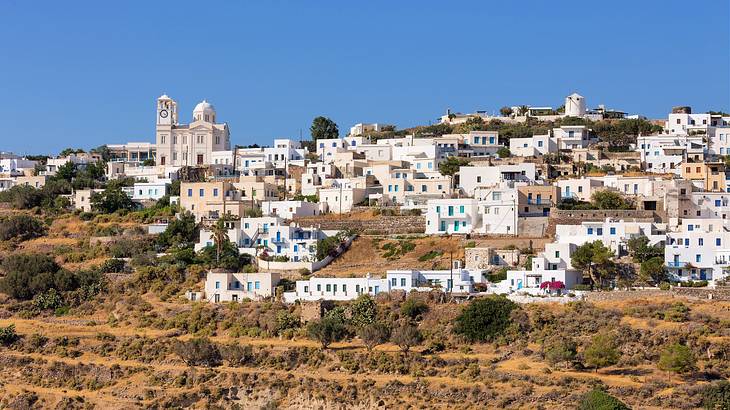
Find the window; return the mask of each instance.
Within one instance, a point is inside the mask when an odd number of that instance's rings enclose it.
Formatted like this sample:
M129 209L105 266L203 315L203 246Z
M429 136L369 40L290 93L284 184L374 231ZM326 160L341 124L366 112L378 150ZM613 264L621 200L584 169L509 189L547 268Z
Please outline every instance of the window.
M460 208L460 213L463 214L465 210L465 206L463 205L461 205Z
M406 286L406 278L401 278L401 286L404 287Z
M721 238L716 238L716 246L721 246Z
M581 193L583 192L583 188L582 186L578 186L578 192Z
M215 188L213 190L213 196L216 197L218 196L218 190L219 189Z
M188 189L188 197L192 197L193 195L193 191L192 189Z
M560 257L560 251L555 251L555 257L558 258Z
M255 281L254 288L256 289L260 289L260 281Z
M721 206L721 200L715 200L715 206L719 206L717 207Z
M204 189L200 188L202 189L199 189L199 196L202 197L206 194L204 194Z
M688 225L687 227L688 231L692 231L694 230L694 226L692 225Z
M501 200L501 192L493 192L492 195L492 199L495 201Z
M538 147L543 147L543 141L538 141Z
M477 176L476 181L477 183L481 183L482 181L481 176Z
M215 283L215 289L220 289L220 283L221 282L217 281Z
M592 235L593 233L593 228L589 227L587 230L587 235Z
M397 278L391 278L391 286L396 286L397 284Z
M597 235L601 236L602 234L603 236L603 230L602 228L598 228L596 229Z
M610 233L611 235L615 235L616 233L616 229L615 227L611 227L610 229Z
M697 254L695 259L697 263L701 262L701 255L699 254Z
M331 284L326 284L326 290L327 292L331 292Z
M703 246L704 245L704 241L703 238L699 238L698 240L698 244L699 246Z

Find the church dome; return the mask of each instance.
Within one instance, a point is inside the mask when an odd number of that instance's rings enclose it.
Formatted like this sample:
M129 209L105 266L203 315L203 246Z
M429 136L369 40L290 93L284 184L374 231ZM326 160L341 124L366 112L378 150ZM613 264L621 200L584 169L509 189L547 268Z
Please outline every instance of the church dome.
M193 111L194 113L201 112L206 112L215 111L215 110L212 104L211 104L205 100L203 100L203 101L196 105L196 106Z

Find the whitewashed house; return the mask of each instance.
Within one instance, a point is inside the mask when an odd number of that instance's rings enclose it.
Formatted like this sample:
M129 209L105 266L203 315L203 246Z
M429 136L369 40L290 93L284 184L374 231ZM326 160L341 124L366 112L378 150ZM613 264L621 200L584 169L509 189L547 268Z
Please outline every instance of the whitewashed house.
M236 273L209 271L206 276L204 291L202 295L191 292L188 293L188 299L192 300L201 297L205 300L212 303L229 302L239 302L246 299L253 300L261 300L275 296L275 289L280 279L279 273Z
M713 281L727 276L727 270L730 266L730 228L726 225L727 221L722 219L695 219L683 218L680 225L670 230L667 234L667 240L665 248L665 263L670 275L673 279L681 281L694 280L704 280Z
M388 280L383 278L374 278L369 274L364 277L348 278L316 277L296 282L296 290L291 292L284 292L283 299L285 303L293 303L296 301L312 301L325 300L342 301L353 300L363 294L374 296L382 292L389 292Z

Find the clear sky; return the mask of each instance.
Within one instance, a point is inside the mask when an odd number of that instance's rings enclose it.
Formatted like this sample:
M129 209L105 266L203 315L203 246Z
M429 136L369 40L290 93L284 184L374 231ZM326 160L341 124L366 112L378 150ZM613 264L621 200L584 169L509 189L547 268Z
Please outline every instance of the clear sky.
M164 92L177 100L182 122L189 122L193 106L203 98L215 104L219 120L229 122L233 144L268 143L275 137L298 137L301 128L306 138L313 116L326 115L338 122L341 132L358 122L392 123L401 128L435 121L447 108L464 113L482 109L494 113L503 105L561 105L565 96L575 90L585 96L590 107L601 105L662 119L673 105L691 105L695 111L730 110L730 5L728 1L531 1L239 1L46 1L0 0L0 150L52 154L68 146L88 148L107 143L154 140L155 99Z

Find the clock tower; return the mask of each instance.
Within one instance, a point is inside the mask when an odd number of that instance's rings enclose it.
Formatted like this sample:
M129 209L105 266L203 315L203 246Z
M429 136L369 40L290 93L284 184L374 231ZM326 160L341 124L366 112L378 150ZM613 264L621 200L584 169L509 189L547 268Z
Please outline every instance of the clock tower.
M169 126L177 124L177 114L176 105L175 101L166 95L163 95L157 99L157 119L156 124L159 126Z

